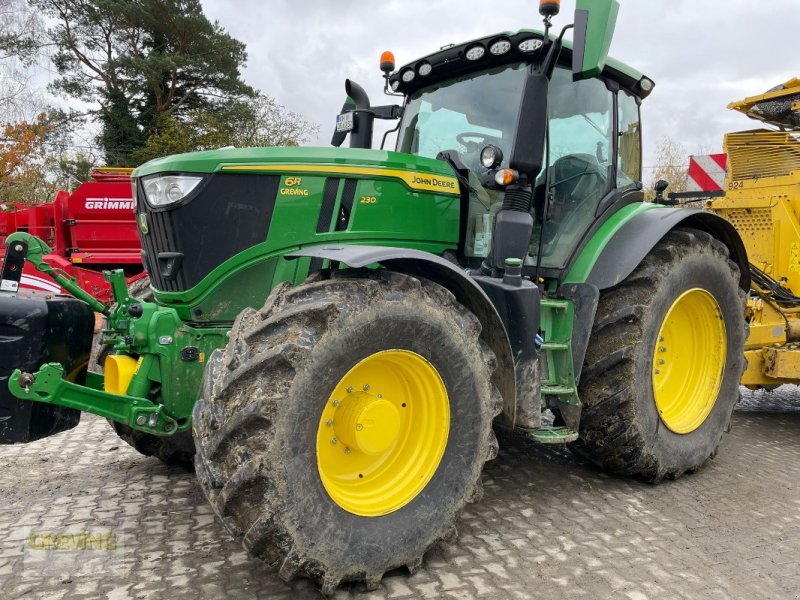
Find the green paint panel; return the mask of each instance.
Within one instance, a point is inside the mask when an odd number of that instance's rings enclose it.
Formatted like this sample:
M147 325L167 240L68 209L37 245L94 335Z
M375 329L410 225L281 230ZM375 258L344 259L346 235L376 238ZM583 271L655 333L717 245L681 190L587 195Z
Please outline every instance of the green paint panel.
M380 167L391 169L403 169L417 172L450 176L454 173L447 163L424 157L390 151L343 148L319 147L271 147L267 148L235 148L180 154L152 160L137 168L132 177L142 177L158 173L173 172L215 173L230 165L289 164Z
M192 288L181 292L155 291L158 303L174 308L181 319L197 322L231 321L244 306L260 306L273 286L281 281L303 279L308 270L306 264L286 266L281 257L304 246L322 243L390 245L421 249L438 254L457 247L460 227L460 198L454 172L446 162L400 153L376 150L321 148L253 148L221 150L173 156L147 163L135 172L136 177L163 172L174 172L235 173L263 174L265 178L278 174L281 178L266 240L239 253L216 267ZM357 181L347 226L342 232L335 230L347 180ZM323 199L327 182L332 179L339 181L335 206L324 206ZM316 233L321 218L330 222L329 230ZM428 189L420 181L445 182L439 187ZM271 261L276 272L267 273L263 264Z
M575 310L574 303L567 300L546 297L541 300L541 318L540 327L544 336L544 343L542 347L548 368L548 379L541 382L543 408L547 406L546 401L548 396L555 397L555 401L575 405L580 405L575 377L572 355L572 338Z
M370 237L402 240L412 237L416 240L423 241L449 242L453 247L457 244L460 221L460 201L458 197L424 193L408 192L403 184L394 181L378 180L363 180L358 183L354 200L353 211L348 229Z
M619 3L615 0L577 0L576 14L583 12L588 18L588 24L586 29L584 42L583 67L580 75L584 78L595 77L602 72L608 59L608 54L613 36L619 9Z
M596 262L608 243L625 224L639 213L650 210L670 210L670 208L650 203L635 203L623 207L601 226L581 252L577 260L566 277L564 283L584 283L588 278Z
M245 308L252 305L252 298L266 298L273 287L284 280L291 280L291 276L282 280L275 277L276 266L279 259L266 259L236 271L227 280L226 285L213 287L211 292L202 299L192 304L192 311L200 310L204 320L213 322L226 321L233 321L240 312ZM231 294L229 288L236 290L236 294Z
M297 246L299 242L316 237L316 227L321 208L323 192L325 187L326 176L297 175L303 182L295 188L285 186L287 177L296 178L292 174L282 178L270 227L265 248L270 249L277 249ZM281 191L300 189L308 192L308 196L295 196L281 195Z

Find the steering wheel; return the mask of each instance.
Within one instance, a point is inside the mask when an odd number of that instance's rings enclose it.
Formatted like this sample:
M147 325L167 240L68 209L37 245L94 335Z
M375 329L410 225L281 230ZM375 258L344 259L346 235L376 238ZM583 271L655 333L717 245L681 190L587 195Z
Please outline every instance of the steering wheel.
M463 132L456 135L456 141L463 146L468 149L473 145L479 145L481 149L489 143L499 145L500 140L493 136L477 132ZM480 140L476 142L466 141L470 138L477 138ZM480 141L484 141L483 145L480 144Z

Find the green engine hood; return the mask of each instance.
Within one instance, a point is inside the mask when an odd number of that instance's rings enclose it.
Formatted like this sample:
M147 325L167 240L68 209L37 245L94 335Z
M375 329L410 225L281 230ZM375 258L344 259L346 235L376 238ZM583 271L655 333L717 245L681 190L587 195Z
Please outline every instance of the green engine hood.
M142 177L159 173L176 173L259 172L322 173L371 177L390 177L400 179L413 190L457 195L459 191L452 168L446 163L429 158L389 151L356 149L312 147L271 147L267 148L234 148L174 155L149 161L135 170L132 176Z

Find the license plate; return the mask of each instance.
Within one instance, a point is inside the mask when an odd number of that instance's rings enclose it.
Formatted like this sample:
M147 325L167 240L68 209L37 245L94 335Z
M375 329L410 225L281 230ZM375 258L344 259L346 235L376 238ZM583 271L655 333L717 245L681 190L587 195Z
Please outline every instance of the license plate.
M342 132L346 133L352 131L354 127L354 123L353 112L348 112L337 115L336 126L336 132Z

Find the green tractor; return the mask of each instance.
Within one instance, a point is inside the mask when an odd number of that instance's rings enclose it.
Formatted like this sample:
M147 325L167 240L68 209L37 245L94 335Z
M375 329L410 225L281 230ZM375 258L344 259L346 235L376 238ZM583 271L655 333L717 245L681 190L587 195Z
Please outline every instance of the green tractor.
M387 93L402 97L402 105L372 107L363 89L348 80L346 107L337 120L334 147L349 139L351 147L226 149L167 157L144 164L133 175L136 209L153 302L129 294L121 272L108 272L116 302L103 306L45 263L46 244L24 232L11 236L2 274L0 440L9 444L41 438L75 426L81 410L110 419L119 435L144 453L169 461L193 460L199 482L222 523L254 555L279 568L280 577L309 576L329 595L342 581L360 581L374 589L386 571L406 565L413 573L432 544L452 538L461 509L481 497L481 470L499 450L493 427L512 430L543 443L569 443L574 452L604 469L654 482L697 470L715 453L737 399L746 328L742 316L749 279L746 252L732 225L710 213L643 202L640 106L655 84L634 69L607 57L618 8L616 0L578 0L574 23L556 36L548 31L560 2L542 1L546 30L503 33L449 46L396 70L390 55L382 60ZM77 298L24 299L15 293L24 259L51 275ZM105 315L101 341L107 349L104 375L86 371L95 309ZM396 151L371 149L375 118L398 119ZM574 43L563 40L572 27Z

